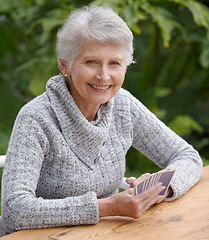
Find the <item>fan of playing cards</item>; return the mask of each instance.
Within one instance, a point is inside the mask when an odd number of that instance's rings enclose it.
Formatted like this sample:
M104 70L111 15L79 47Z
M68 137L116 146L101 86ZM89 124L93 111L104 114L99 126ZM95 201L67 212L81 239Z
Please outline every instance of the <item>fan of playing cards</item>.
M134 195L140 194L142 192L146 190L154 185L159 182L163 183L162 184L162 186L165 186L165 189L158 194L162 196L166 193L166 192L170 184L172 178L175 172L175 170L171 170L165 169L153 174L142 181L134 188Z

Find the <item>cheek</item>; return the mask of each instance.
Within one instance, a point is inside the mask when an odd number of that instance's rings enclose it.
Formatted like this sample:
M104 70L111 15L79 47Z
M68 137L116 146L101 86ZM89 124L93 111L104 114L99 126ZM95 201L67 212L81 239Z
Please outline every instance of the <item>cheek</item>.
M119 72L116 76L116 78L115 78L117 82L117 84L122 85L124 81L125 77L125 74L123 72Z
M82 69L77 70L72 72L71 76L71 80L73 81L75 85L77 85L85 81L85 79L87 75L86 71L81 68Z
M88 81L87 82L91 79L96 75L95 72L96 72L95 69L85 68L87 67L83 67L79 69L79 79L83 81L84 82Z

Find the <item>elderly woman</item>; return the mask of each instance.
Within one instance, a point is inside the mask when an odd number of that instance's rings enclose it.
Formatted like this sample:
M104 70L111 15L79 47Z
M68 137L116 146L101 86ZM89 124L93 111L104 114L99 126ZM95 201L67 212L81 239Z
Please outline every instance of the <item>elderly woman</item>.
M197 152L187 143L168 128L159 120L139 101L121 87L123 83L127 67L133 62L133 36L126 24L118 15L111 10L100 7L86 8L72 12L58 33L57 40L57 53L61 74L48 80L45 92L24 106L19 113L15 122L8 149L5 169L3 175L2 212L2 219L9 232L24 229L89 224L94 224L98 222L100 217L114 215L126 216L138 218L152 205L164 200L171 201L181 196L198 181L202 170L202 162ZM142 175L138 180L133 177L126 180L132 186L123 192L118 193L118 188L124 176L126 163L125 156L131 145L140 151L161 167L176 170L169 189L163 197L158 194L165 188L159 183L138 195L133 195L133 187L149 174Z

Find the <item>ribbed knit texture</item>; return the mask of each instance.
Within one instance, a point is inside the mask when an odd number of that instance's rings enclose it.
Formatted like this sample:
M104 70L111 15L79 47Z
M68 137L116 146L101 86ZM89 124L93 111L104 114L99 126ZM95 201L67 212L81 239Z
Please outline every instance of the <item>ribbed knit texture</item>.
M116 96L101 106L98 112L96 121L88 122L79 110L70 94L64 77L60 75L50 79L47 84L46 92L25 105L19 113L15 122L8 149L6 163L3 174L2 205L2 214L3 220L9 230L13 231L23 229L88 224L96 224L99 220L99 214L97 198L104 198L118 192L118 187L125 173L125 156L130 147L133 146L147 156L162 168L168 168L177 170L171 184L174 192L173 198L166 200L173 200L181 196L198 181L202 170L202 162L198 154L193 148L156 118L152 113L126 90L120 89Z

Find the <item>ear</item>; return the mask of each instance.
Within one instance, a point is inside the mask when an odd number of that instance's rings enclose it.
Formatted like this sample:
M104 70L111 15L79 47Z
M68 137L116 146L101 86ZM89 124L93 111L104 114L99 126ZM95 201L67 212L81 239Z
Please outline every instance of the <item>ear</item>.
M59 63L60 69L63 75L69 77L70 75L70 70L69 70L67 61L63 59L59 58Z

